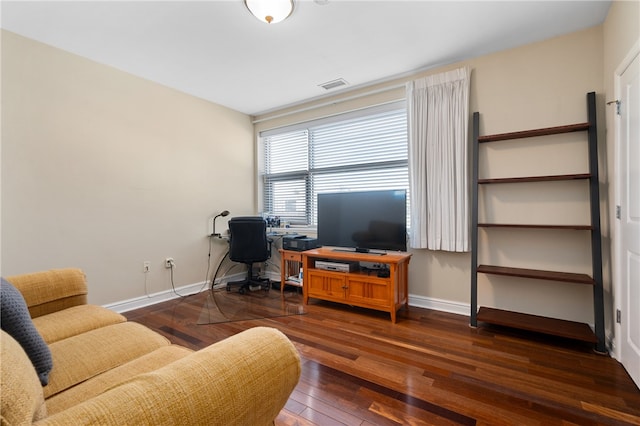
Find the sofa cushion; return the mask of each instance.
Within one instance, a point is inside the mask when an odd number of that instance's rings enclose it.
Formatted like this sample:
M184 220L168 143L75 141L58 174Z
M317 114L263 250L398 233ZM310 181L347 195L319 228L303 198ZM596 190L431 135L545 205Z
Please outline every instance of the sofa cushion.
M40 335L35 327L31 318L25 301L20 292L11 284L2 277L0 285L0 322L1 328L13 337L22 347L31 361L37 373L42 386L47 385L49 374L52 368L52 356L48 346Z
M140 374L151 372L193 353L191 349L175 345L171 345L157 349L150 353L142 356L118 367L109 370L101 374L53 396L46 400L48 414L52 415L67 409L82 402L99 395L111 388L121 384Z
M54 362L54 367L51 372L49 384L43 388L45 399L114 368L136 359L161 347L170 345L170 341L163 336L140 324L131 321L107 326L93 330L52 343L50 347Z
M5 277L22 293L28 307L32 318L58 311L71 307L87 303L87 292L86 277L82 270L75 268L64 268Z
M300 376L300 358L294 346L282 332L272 328L256 327L237 334L149 373L139 375L95 397L49 416L46 420L49 425L189 425L246 425L259 426L274 425L273 421L286 403Z
M33 319L33 323L44 340L49 344L92 330L100 328L109 325L125 322L126 318L122 315L103 307L92 305L80 305L42 316Z
M0 411L3 425L18 425L29 424L47 416L42 387L37 374L30 360L20 344L6 332L2 331L0 343L1 354L0 373Z

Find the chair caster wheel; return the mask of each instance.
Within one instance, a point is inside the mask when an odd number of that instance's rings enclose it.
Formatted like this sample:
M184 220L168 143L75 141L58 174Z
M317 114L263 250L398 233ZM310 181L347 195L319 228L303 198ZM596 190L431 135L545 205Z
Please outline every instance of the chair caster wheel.
M240 294L245 294L246 289L245 291L245 289L241 287L238 291Z

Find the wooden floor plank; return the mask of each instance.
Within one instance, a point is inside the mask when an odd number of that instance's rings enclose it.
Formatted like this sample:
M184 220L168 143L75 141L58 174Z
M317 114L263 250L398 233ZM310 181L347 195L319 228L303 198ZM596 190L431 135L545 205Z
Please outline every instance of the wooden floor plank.
M124 313L128 318L153 328L174 342L198 349L254 326L276 327L287 335L301 354L303 362L301 380L276 421L276 425L333 425L463 424L486 425L498 424L565 425L640 425L640 392L619 363L610 357L595 354L591 344L496 326L470 328L468 317L413 307L399 311L396 325L389 321L388 314L320 301L309 304L305 315L301 315L217 324L197 325L198 315L206 300L206 295L198 295Z

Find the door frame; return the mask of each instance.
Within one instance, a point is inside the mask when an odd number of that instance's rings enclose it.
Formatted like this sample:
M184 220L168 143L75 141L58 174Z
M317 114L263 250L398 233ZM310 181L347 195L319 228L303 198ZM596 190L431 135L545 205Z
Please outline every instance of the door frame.
M613 356L617 360L621 360L621 346L620 342L621 334L621 324L616 322L616 311L623 309L620 297L622 290L622 285L619 278L621 274L622 263L621 250L622 232L620 222L616 217L616 206L620 205L621 199L620 183L622 178L620 174L621 164L622 159L620 151L620 145L621 123L620 116L614 112L615 129L614 148L614 159L615 165L614 182L615 192L613 205L609 209L614 219L614 242L612 245L612 262L613 268L612 272L613 284L612 289L613 293L613 321L614 337L612 342ZM614 95L616 100L619 100L621 96L621 77L625 70L630 66L632 62L640 53L640 40L639 38L616 69L614 73Z

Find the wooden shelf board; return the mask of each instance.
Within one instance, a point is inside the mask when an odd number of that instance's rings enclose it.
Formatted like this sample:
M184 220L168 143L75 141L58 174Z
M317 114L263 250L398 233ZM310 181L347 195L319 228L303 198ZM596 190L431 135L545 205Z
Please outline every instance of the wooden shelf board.
M595 281L587 274L574 273L551 271L517 268L509 267L486 265L479 265L476 272L488 274L510 276L525 278L537 279L582 284L595 285Z
M585 123L580 123L568 125L521 131L507 133L488 135L478 137L478 142L481 143L499 141L510 140L534 137L551 135L581 131L585 131L589 129L589 122Z
M477 227L492 228L490 227L501 228L516 228L539 229L562 230L591 230L593 229L591 225L555 225L533 224L510 224L488 223L479 223Z
M591 174L587 173L577 174L554 175L540 176L518 177L496 178L492 178L478 179L478 184L507 183L541 182L556 181L561 181L578 180L587 179L591 178Z
M478 321L503 326L511 327L529 331L573 339L591 343L597 343L597 338L591 329L588 324L546 317L503 310L494 308L480 307L477 314Z

